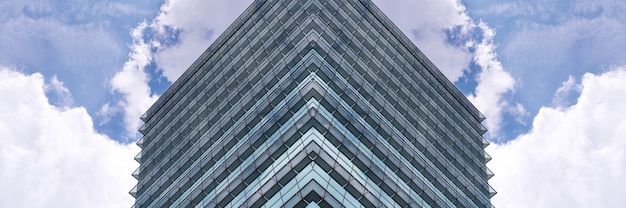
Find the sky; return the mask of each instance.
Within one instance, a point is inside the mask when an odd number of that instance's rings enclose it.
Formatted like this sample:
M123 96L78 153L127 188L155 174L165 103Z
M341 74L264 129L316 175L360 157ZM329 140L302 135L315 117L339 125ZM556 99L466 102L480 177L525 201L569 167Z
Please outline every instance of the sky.
M499 193L491 200L496 207L626 207L626 152L626 77L626 9L626 1L614 0L373 0L390 18L488 118L482 123L490 130L485 136L492 142L486 149L493 159L486 165L496 174L489 182ZM253 0L163 0L155 1L79 0L57 1L31 0L3 0L0 6L0 207L128 207L134 202L128 192L137 182L130 174L139 166L132 158L141 150L133 143L141 136L137 131L141 124L139 117L230 24Z

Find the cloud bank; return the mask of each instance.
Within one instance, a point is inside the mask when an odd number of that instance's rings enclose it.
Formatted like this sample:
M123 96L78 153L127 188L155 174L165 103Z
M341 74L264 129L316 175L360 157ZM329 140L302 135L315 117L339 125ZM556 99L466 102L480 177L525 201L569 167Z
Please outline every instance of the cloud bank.
M46 95L46 88L65 93L70 92L57 80L53 78L51 83L46 84L42 75L37 73L28 75L0 66L0 94L4 99L0 100L0 185L0 207L26 207L30 208L45 207L130 207L134 200L127 192L137 183L130 174L138 165L133 159L139 148L134 145L121 145L96 132L93 127L92 119L83 107L57 107L50 104Z
M568 107L542 107L534 120L532 130L512 141L502 145L493 145L487 148L493 159L488 165L495 175L489 182L499 193L492 199L495 207L622 207L626 202L623 196L626 191L626 142L626 107L626 68L622 67L597 75L586 73L579 85L580 95L576 103ZM571 86L573 82L571 78L561 86Z

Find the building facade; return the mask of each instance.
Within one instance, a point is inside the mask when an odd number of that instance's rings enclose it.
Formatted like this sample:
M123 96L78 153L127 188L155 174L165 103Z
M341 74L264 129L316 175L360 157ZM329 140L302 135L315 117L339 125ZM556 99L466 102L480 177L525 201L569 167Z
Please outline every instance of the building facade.
M141 118L145 123L139 130L144 136L136 143L143 149L136 159L141 165L133 174L139 181L131 193L136 199L135 207L463 207L491 207L490 199L495 193L487 183L492 174L486 167L489 157L483 149L489 144L482 135L487 131L480 123L485 118L466 98L370 0L257 0L211 45Z

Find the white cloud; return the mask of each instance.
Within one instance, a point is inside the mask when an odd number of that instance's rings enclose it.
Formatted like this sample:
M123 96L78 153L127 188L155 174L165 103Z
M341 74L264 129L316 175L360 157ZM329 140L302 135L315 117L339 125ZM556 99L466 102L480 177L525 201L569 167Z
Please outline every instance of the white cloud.
M567 108L553 107L543 107L535 117L531 131L506 144L489 146L487 150L494 158L488 165L495 175L490 182L499 193L493 198L494 206L503 208L517 207L623 207L626 201L623 195L626 191L626 143L624 137L626 133L626 96L626 68L622 67L599 75L585 74L582 79L580 96L575 104Z
M129 59L124 65L122 71L118 72L111 81L112 88L123 95L123 100L116 105L124 110L124 121L127 132L127 136L133 138L137 135L137 131L141 125L140 116L159 98L155 95L151 95L151 90L148 85L149 75L144 71L146 66L152 62L151 45L143 41L143 32L147 26L147 23L143 22L131 32L133 40L132 50L129 55ZM99 111L105 119L109 116L105 113L112 113L116 112L109 104L105 104Z
M500 128L502 121L502 116L507 107L515 115L525 115L524 107L516 103L512 108L510 103L504 99L505 94L513 92L515 85L515 81L509 73L504 70L502 65L498 59L493 42L493 38L496 32L485 24L481 22L479 25L483 32L483 40L477 44L474 59L476 63L482 70L477 78L478 84L475 90L475 94L467 97L486 117L485 124L489 130L492 137L498 137L500 133Z
M26 207L30 208L45 207L129 207L134 202L128 192L136 182L130 175L138 165L132 158L140 149L134 145L121 145L98 133L93 128L92 120L83 107L66 107L60 108L49 104L45 91L46 86L43 76L39 74L26 75L0 66L0 94L4 99L0 100L0 185L0 207Z

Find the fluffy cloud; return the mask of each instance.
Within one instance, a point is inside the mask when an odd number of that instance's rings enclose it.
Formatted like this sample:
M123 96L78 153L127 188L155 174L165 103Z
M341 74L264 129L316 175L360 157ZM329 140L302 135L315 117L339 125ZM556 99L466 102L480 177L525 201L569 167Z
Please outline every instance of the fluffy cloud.
M124 121L128 137L133 138L138 134L137 130L141 124L140 117L159 97L151 94L151 90L148 84L150 78L145 71L145 67L152 62L151 44L144 42L143 37L143 32L147 26L147 23L143 22L137 28L133 29L131 33L133 40L132 50L129 55L129 59L124 65L122 71L118 72L111 81L112 88L123 95L122 101L116 104L115 106L123 109L124 117ZM109 104L105 104L99 111L106 118L112 113L116 113L115 107Z
M624 138L626 134L626 96L626 68L622 67L599 75L585 74L579 86L580 92L577 103L569 107L543 107L534 119L532 131L502 145L492 145L487 149L494 158L488 165L496 175L489 181L499 193L492 201L498 207L622 207L626 202L623 196L626 191L626 142ZM562 86L572 86L572 78Z
M0 183L1 207L129 207L134 199L127 193L137 182L129 175L139 165L132 159L139 149L134 145L121 145L98 133L93 128L92 120L83 107L57 107L50 104L44 90L51 87L59 88L63 85L58 83L45 84L42 74L26 75L0 66L0 95L4 98L0 102Z
M475 94L467 97L486 117L485 125L489 130L492 137L498 137L502 120L502 115L508 107L513 114L520 115L525 115L524 107L519 104L512 106L503 98L506 94L514 90L515 81L509 73L504 70L502 65L498 59L495 51L495 47L492 42L495 35L495 31L482 22L479 25L483 32L483 39L480 43L476 44L476 50L474 58L476 64L482 69L477 78L478 85L475 90Z

